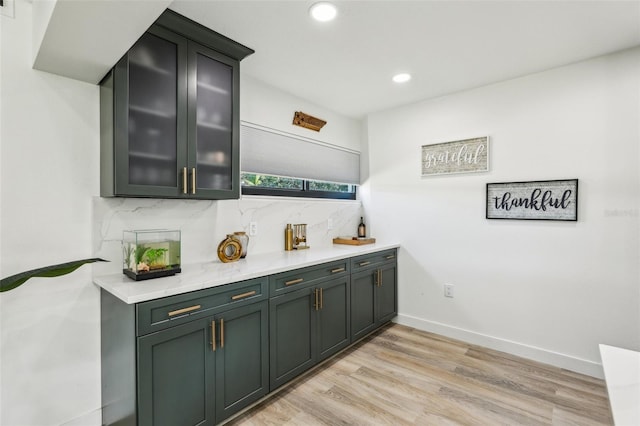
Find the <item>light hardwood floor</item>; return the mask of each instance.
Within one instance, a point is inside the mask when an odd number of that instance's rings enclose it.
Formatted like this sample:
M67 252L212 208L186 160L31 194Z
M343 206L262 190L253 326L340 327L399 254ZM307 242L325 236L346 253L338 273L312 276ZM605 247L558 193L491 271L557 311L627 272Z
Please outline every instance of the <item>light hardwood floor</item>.
M231 421L227 425L526 425L611 425L612 421L604 382L594 378L400 325L392 324L375 333L310 373L298 379L291 385Z

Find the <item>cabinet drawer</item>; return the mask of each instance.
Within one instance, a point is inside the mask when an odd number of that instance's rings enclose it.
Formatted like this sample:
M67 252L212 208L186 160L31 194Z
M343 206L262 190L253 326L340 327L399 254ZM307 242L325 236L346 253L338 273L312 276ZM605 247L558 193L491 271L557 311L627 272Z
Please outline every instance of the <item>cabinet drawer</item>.
M397 260L397 256L396 249L393 249L355 257L351 259L351 271L354 272L375 267L387 262L394 262Z
M349 274L349 261L347 259L343 260L327 263L311 267L303 268L285 272L271 276L270 281L270 295L271 297L301 288L328 277L336 277Z
M247 304L262 300L266 300L268 296L268 277L233 283L212 288L145 302L137 304L137 335L139 336L164 329L220 312L222 310Z

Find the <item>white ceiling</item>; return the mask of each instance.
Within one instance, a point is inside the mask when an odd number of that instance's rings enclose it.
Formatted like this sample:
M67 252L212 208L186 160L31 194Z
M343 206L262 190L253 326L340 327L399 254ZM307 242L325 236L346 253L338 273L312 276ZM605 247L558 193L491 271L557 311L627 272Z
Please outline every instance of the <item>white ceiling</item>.
M324 107L357 119L368 113L501 81L640 45L640 0L533 0L456 0L434 1L365 0L335 1L339 11L335 21L322 24L311 20L307 12L313 0L232 0L58 0L53 7L50 0L34 0L34 34L44 34L42 38L34 37L34 68L96 84L152 23L166 6L257 51L242 61L241 72ZM391 82L391 76L400 71L412 73L414 79L402 86Z
M517 77L612 52L640 45L640 1L518 1L514 0L492 1L419 1L334 1L339 10L337 20L323 24L310 20L308 9L314 1L215 1L175 0L170 8L257 51L241 63L242 72L305 99L348 116L361 117L368 113ZM390 78L399 71L412 73L413 79L403 86L393 83Z

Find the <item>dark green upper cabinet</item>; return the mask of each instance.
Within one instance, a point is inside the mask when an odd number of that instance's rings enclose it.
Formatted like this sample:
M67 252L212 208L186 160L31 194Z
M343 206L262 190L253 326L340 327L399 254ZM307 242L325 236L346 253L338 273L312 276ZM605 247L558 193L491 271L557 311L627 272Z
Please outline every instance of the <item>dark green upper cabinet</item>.
M101 83L101 196L117 196L171 198L230 199L238 198L240 186L239 159L239 61L254 51L183 17L168 9L114 67Z

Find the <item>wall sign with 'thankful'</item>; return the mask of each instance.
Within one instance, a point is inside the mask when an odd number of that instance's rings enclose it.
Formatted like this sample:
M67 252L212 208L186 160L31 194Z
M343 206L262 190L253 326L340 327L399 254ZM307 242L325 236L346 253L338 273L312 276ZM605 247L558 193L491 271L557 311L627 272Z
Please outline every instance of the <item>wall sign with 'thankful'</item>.
M558 180L500 183L488 183L486 189L486 219L493 219L553 220L568 221L577 221L578 179Z
M489 171L489 137L479 137L477 138L469 139L426 145L422 145L422 176L462 173Z

